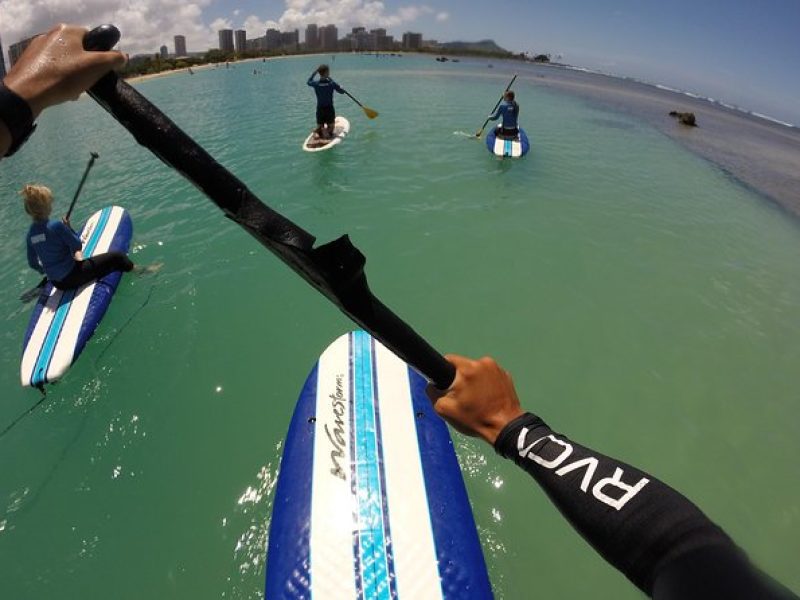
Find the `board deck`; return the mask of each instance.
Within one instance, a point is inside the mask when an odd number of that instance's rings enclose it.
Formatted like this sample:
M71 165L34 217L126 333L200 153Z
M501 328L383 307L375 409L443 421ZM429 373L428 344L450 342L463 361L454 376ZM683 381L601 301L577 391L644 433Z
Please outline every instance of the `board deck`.
M24 339L20 374L22 385L38 387L61 378L77 359L105 313L122 276L121 272L117 271L74 290L63 291L56 288L49 281L44 287L33 310ZM83 253L86 258L110 251L128 252L133 231L131 217L122 207L108 206L93 214L87 221L80 234L83 245Z
M305 140L302 147L306 152L317 152L330 149L342 142L349 132L350 128L350 123L345 117L337 116L334 122L334 134L333 138L329 140L315 139L315 135L313 131Z
M523 129L519 127L519 133L516 139L505 139L497 137L494 127L487 135L486 139L486 143L488 150L497 156L518 158L528 153L530 147L528 137Z
M286 439L278 480L269 534L265 596L269 599L330 599L481 600L493 597L470 504L447 425L437 416L425 392L426 381L367 333L358 330L339 338L326 349L309 375L298 400Z

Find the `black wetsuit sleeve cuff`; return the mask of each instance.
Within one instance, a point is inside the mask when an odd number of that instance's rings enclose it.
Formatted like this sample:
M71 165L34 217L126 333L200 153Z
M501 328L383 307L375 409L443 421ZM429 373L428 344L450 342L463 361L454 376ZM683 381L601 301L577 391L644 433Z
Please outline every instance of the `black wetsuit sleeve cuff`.
M501 456L505 458L509 458L515 453L517 439L520 430L524 427L533 430L539 427L547 427L546 423L539 417L531 413L526 413L511 421L505 426L495 440L494 447L495 451Z

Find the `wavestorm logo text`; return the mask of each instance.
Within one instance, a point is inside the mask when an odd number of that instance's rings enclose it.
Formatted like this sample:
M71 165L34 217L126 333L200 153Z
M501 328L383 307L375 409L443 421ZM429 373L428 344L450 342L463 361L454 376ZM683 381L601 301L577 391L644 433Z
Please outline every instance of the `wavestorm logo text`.
M336 375L336 383L335 392L329 395L333 417L333 429L329 429L328 423L326 421L324 428L326 434L332 446L330 453L331 462L330 473L335 476L343 480L346 480L345 472L342 467L342 462L345 457L345 450L346 446L344 422L343 418L346 411L346 403L343 391L343 375Z
M572 471L585 468L585 473L581 481L580 489L586 494L599 464L599 459L590 456L561 466L573 452L573 446L567 442L559 439L552 434L540 437L527 446L527 436L530 430L524 426L519 434L517 442L517 449L520 456L531 460L545 468L552 470L558 468L554 473L560 477ZM648 484L649 479L643 478L633 485L627 484L622 481L624 473L623 469L617 467L613 476L600 479L592 486L592 495L598 500L619 511ZM562 451L556 457L549 460L543 457L533 449L541 443L538 449L539 453L546 446L551 442L561 447ZM614 498L604 490L617 489L617 495L621 492L621 496Z

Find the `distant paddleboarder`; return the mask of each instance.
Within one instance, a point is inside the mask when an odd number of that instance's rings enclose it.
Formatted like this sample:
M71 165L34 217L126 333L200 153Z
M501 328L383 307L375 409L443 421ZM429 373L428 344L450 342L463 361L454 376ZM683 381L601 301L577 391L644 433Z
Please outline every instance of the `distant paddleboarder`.
M515 99L515 93L508 89L504 94L504 100L488 118L490 120L495 121L502 117L501 123L496 129L496 135L501 138L508 139L515 139L519 133L518 125L519 107Z
M336 117L333 101L333 92L335 91L340 94L347 93L335 81L330 78L330 70L328 65L322 64L312 73L307 82L308 85L314 89L317 99L316 117L317 127L315 132L318 137L326 139L331 139L334 134L334 125ZM320 79L314 79L318 73Z

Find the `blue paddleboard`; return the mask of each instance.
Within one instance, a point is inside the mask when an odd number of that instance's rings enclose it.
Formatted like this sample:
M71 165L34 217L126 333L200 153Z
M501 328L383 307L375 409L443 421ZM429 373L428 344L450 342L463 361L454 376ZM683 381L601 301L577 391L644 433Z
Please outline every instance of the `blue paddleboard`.
M501 138L496 135L496 131L493 127L486 136L486 144L489 151L498 156L505 157L520 157L525 155L529 150L529 140L524 130L521 127L517 136L513 139L505 139Z
M123 274L117 271L74 290L61 291L48 282L39 297L30 319L24 340L21 367L21 382L23 386L41 386L61 378L78 357L104 315ZM128 252L133 229L131 218L122 207L110 206L98 211L89 218L81 231L82 251L85 258L111 251Z
M392 599L411 600L479 600L493 598L487 571L467 494L447 426L435 413L425 391L426 381L367 333L358 331L340 337L324 351L307 379L297 403L285 443L269 533L265 595L267 599L368 600Z

